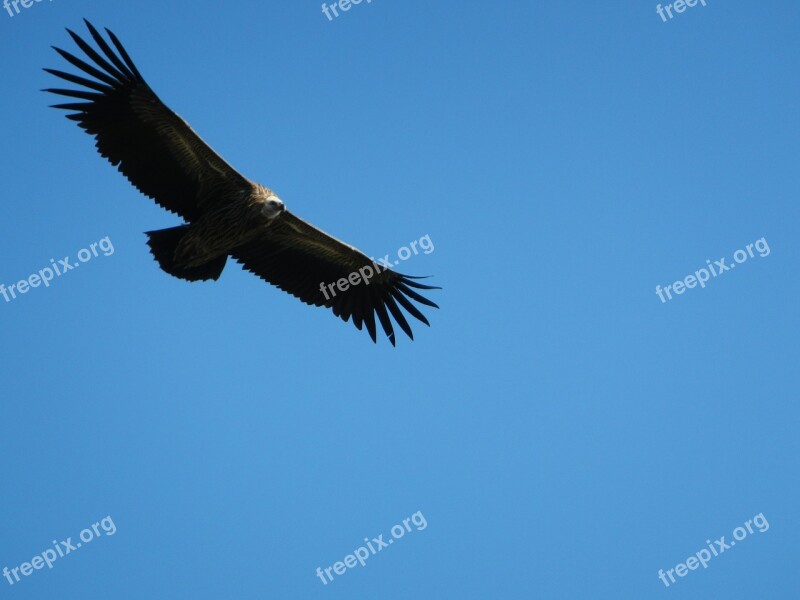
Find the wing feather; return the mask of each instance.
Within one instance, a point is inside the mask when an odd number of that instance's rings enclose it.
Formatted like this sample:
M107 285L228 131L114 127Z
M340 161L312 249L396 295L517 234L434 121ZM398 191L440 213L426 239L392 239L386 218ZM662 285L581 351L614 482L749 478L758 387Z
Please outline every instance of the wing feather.
M289 212L285 212L257 239L235 249L231 255L248 270L307 304L326 307L345 322L349 320L360 330L364 325L374 342L377 338L376 317L385 335L394 346L395 342L394 322L413 340L413 332L401 309L428 326L428 321L409 299L437 308L436 304L414 291L408 286L439 289L433 286L418 284L408 277L389 269L380 269L367 256L353 247L332 237ZM368 282L360 280L343 292L334 284L368 266L375 274L370 278L368 270L361 271L368 276Z
M71 38L92 64L60 48L54 48L66 61L81 71L81 76L52 69L44 69L49 73L85 89L48 88L44 91L63 96L81 99L89 102L57 104L53 107L74 112L66 116L95 138L98 152L120 171L139 190L165 208L178 214L188 221L195 221L205 210L215 208L215 200L227 198L226 191L250 189L252 184L215 153L183 120L163 103L144 80L117 37L110 31L105 29L116 52L95 28L86 20L87 28L99 51L74 32L67 30Z

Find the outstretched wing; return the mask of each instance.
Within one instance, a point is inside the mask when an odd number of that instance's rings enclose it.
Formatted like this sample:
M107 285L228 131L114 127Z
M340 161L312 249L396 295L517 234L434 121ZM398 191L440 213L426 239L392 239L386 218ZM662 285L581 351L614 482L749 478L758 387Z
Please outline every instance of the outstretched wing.
M346 322L351 318L359 330L365 325L373 341L377 341L375 314L390 342L395 345L395 335L390 315L407 335L413 340L412 331L400 307L428 326L428 320L410 300L432 307L439 307L413 289L440 289L418 283L411 277L377 266L365 255L355 248L337 240L287 211L280 216L261 237L234 250L231 255L247 269L270 283L311 305L330 307L334 314ZM346 281L341 287L337 285L342 279Z
M81 87L77 89L49 89L45 91L83 101L57 105L53 107L75 112L66 116L95 137L97 150L139 190L165 208L178 214L188 221L193 221L201 214L205 205L221 195L214 193L227 189L249 189L251 183L224 161L191 129L189 125L163 103L146 83L116 36L106 28L107 34L117 53L89 22L84 21L100 52L68 29L68 33L94 65L58 48L53 47L62 57L92 79L52 69L45 71Z

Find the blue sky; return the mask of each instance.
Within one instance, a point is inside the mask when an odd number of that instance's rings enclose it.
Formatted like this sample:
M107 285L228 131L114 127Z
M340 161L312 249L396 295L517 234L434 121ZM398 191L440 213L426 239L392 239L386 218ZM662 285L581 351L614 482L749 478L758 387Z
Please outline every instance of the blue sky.
M76 598L633 598L783 598L796 584L798 416L798 138L800 4L707 0L663 23L653 3L363 2L329 22L316 2L219 3L205 0L125 3L55 0L0 16L4 93L0 98L3 198L0 220L0 283L8 286L107 237L114 249L9 302L3 300L0 567L14 568L110 516L115 529L13 584L0 577L0 598L39 599L60 593ZM61 115L39 89L57 84L41 67L66 67L49 45L74 48L63 27L83 32L82 17L114 30L159 96L242 173L275 189L294 213L377 257L429 235L436 250L404 262L403 272L432 276L441 310L426 310L433 327L415 327L416 340L377 344L324 310L308 307L231 264L217 283L187 284L159 271L141 233L179 222L142 196L94 152L92 140ZM418 512L427 523L324 585L316 574ZM758 515L770 524L667 586L657 577ZM662 303L655 286L666 287L762 239L770 249Z

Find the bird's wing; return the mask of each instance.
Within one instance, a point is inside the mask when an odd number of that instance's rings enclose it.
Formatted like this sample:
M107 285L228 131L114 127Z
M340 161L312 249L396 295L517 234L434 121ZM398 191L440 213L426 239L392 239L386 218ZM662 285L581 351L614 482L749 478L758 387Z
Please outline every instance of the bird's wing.
M82 100L54 106L75 112L66 116L95 137L97 150L139 190L162 206L189 221L195 220L216 196L215 191L250 188L250 182L229 165L198 136L185 121L167 107L148 86L118 39L111 31L105 29L117 53L87 20L89 32L97 45L99 52L72 31L66 30L78 46L95 65L90 64L63 50L53 47L62 57L92 79L52 69L44 70L82 88L78 89L48 89L44 91Z
M345 322L351 318L359 330L365 325L372 339L376 341L376 315L386 335L394 346L395 338L391 316L405 333L413 339L412 331L400 307L428 326L428 321L410 299L425 305L438 308L436 304L425 298L413 289L440 289L433 286L423 285L414 280L419 278L407 276L377 265L359 250L336 239L287 211L282 214L259 238L233 250L231 255L247 269L270 283L311 305L328 307ZM342 279L347 280L346 292L336 285Z

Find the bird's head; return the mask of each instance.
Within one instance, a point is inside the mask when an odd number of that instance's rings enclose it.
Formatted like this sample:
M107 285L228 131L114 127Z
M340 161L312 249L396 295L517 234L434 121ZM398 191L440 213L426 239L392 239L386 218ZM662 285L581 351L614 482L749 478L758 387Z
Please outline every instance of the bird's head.
M277 196L272 194L264 200L262 208L262 214L267 218L271 220L278 216L286 210L286 208L282 200Z

